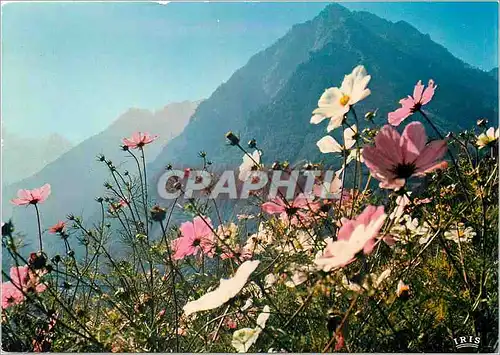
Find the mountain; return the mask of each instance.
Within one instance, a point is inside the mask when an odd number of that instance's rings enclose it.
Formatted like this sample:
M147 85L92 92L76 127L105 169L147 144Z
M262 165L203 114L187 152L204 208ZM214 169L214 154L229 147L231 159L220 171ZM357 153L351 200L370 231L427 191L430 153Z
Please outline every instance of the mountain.
M46 229L58 221L65 219L67 214L83 215L86 223L94 215L97 205L93 198L102 195L105 190L103 186L104 181L109 179L108 169L95 159L97 154L104 154L106 158L112 160L115 166L134 172L135 161L126 155L120 148L122 138L131 136L134 131L148 132L159 135L158 139L146 147L146 160L151 161L155 159L161 150L164 144L182 132L199 103L186 101L179 103L173 103L156 112L140 109L131 109L122 115L104 131L86 140L73 148L33 176L6 187L3 192L2 197L3 215L1 220L6 220L12 216L17 230L26 234L25 242L30 243L36 240L36 216L33 208L17 207L12 206L9 202L11 198L15 197L18 189L25 188L30 189L41 186L46 183L50 183L52 187L52 194L40 207L43 225ZM46 238L47 249L52 244L58 242L57 238Z
M498 80L498 67L494 67L496 68L491 69L488 73L496 79Z
M352 12L337 4L330 4L313 20L293 26L289 32L270 47L254 56L225 83L200 105L184 132L169 143L150 166L150 172L160 174L164 163L199 166L198 150L205 150L214 164L240 164L242 154L237 149L226 145L224 135L229 130L241 135L243 144L254 137L264 151L264 163L272 163L266 159L287 159L293 163L305 159L331 161L332 157L321 154L315 143L326 134L326 123L315 125L309 123L311 114L325 88L339 86L344 76L359 64L364 64L372 78L369 86L373 94L355 106L361 119L367 110L378 108L377 123L386 123L387 113L399 107L398 100L413 92L413 87L420 78L425 84L430 77L436 81L438 88L434 100L424 108L444 132L471 126L478 117L497 117L497 81L490 74L474 68L453 56L448 50L404 21L393 23L366 12Z
M72 143L64 137L55 133L45 137L27 138L10 132L4 128L2 130L2 162L3 166L2 173L2 184L5 186L9 184L14 183L30 176L41 170L45 166L72 148Z

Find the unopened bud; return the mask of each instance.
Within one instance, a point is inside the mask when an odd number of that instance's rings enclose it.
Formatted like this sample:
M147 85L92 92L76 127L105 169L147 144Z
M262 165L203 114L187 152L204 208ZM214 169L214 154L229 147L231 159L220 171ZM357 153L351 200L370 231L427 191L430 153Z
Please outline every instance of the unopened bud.
M239 138L230 131L226 134L226 140L227 138L231 145L238 145L240 140Z
M256 148L257 144L256 145L256 141L255 139L251 139L248 143L248 147L252 149Z
M163 221L166 217L166 209L161 207L157 205L156 205L152 207L150 211L151 217L153 221L159 222Z
M487 123L488 125L488 120L484 118L480 119L478 119L477 122L477 126L482 127L486 127Z
M365 114L365 119L368 121L373 121L373 120L376 115L376 111L370 111Z

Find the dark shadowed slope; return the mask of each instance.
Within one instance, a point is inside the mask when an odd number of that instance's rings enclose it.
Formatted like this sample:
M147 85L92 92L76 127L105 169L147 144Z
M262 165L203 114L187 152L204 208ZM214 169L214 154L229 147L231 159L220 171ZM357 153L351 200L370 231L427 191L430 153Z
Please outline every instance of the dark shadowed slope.
M373 94L357 106L358 115L362 118L366 110L379 108L378 120L385 121L388 112L397 108L399 99L412 93L414 84L420 79L425 82L432 77L439 85L434 101L425 108L443 131L452 130L471 126L478 117L497 117L497 82L490 74L473 68L453 56L443 47L405 22L392 23L366 12L351 12L337 4L331 4L311 21L295 26L282 38L269 48L257 54L214 92L211 97L201 104L184 132L170 142L150 167L152 173L160 174L167 163L187 165L200 163L196 152L204 149L215 164L227 163L239 164L241 159L240 151L225 145L224 134L230 130L240 134L243 142L255 137L269 159L288 159L295 162L301 159L324 159L316 147L316 141L326 134L326 124L313 125L309 123L312 111L325 88L339 86L344 76L358 64L364 64L372 78L370 85Z

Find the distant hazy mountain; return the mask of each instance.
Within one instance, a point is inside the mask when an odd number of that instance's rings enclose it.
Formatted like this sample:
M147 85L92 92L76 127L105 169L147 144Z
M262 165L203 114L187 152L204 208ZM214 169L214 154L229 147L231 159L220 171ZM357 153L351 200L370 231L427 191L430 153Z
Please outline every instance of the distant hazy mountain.
M50 182L52 189L52 194L40 208L45 229L60 220L64 220L68 213L88 217L93 215L96 210L97 204L93 198L102 195L104 191L103 182L109 179L108 171L102 163L96 161L96 155L101 153L105 155L107 159L111 159L115 165L132 172L136 163L120 149L122 137L129 137L134 131L142 131L160 135L156 141L147 146L146 151L147 162L155 159L162 148L168 141L182 132L200 102L184 102L171 104L156 112L140 109L131 109L122 115L104 131L86 140L73 148L33 176L6 187L2 193L3 213L2 220L6 220L12 215L18 231L25 233L27 242L33 242L36 237L36 229L34 209L22 207L14 207L9 203L10 199L16 195L18 189L23 188L31 189ZM46 240L47 246L59 240L48 236Z
M7 185L19 181L32 175L39 171L45 166L56 159L72 147L72 143L64 137L58 134L52 134L46 137L27 138L10 132L3 127L2 138L2 162L3 166L2 173L2 185Z
M161 166L168 162L175 164L200 164L195 152L203 148L214 163L240 163L241 152L226 145L224 135L229 129L241 135L243 143L254 137L269 159L289 159L292 163L302 159L325 159L316 146L316 141L326 134L326 124L314 125L309 123L311 114L325 88L339 86L344 76L358 64L363 64L372 76L370 84L372 95L356 106L361 120L366 111L379 108L377 122L386 122L388 112L399 107L398 100L413 92L413 87L420 78L425 82L432 77L438 85L435 99L425 108L443 130L454 130L472 125L478 117L497 117L497 83L491 75L468 65L455 57L429 37L403 21L393 23L366 12L352 12L337 4L331 4L312 20L295 26L272 46L257 54L201 104L184 132L169 143L151 166L151 171L160 173Z

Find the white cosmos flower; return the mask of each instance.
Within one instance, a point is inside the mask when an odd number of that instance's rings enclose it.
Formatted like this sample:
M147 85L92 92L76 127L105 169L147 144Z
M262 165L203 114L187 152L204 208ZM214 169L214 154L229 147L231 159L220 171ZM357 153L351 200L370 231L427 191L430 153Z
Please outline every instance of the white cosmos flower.
M267 289L271 288L276 282L278 280L277 276L271 273L265 276L264 281L265 283L264 288Z
M458 244L459 243L469 242L476 234L472 227L467 227L466 229L463 223L459 223L456 228L451 229L451 230L444 233L444 237L449 240L451 240Z
M362 293L363 291L367 291L372 294L382 283L384 281L389 277L391 273L391 269L387 269L379 275L372 273L364 278L362 286L354 282L348 280L345 274L342 279L342 283L344 287L350 290L358 293Z
M218 288L204 295L198 299L187 303L183 308L184 312L186 316L196 312L213 309L222 305L238 294L245 285L251 273L256 269L260 262L258 261L246 261L240 265L233 277L229 279L221 279L220 284Z
M256 342L260 334L265 327L266 323L269 318L270 314L270 308L266 305L263 309L263 311L258 317L256 321L257 325L255 328L245 328L238 330L233 333L232 345L239 353L243 353L248 351L251 346Z
M294 234L287 236L285 240L281 244L276 246L277 250L290 255L300 252L304 251L308 251L314 248L314 242L316 238L315 234L310 231L302 230L298 230Z
M248 154L244 154L242 158L242 163L239 168L239 173L238 177L240 181L245 181L251 177L253 172L260 163L261 155L262 154L259 150L255 150L250 157Z
M430 226L426 221L420 222L417 218L413 218L407 214L397 217L397 212L397 207L391 216L396 216L396 221L391 229L391 236L401 244L406 244L410 241L414 239L419 238L419 244L426 244L432 235L432 231Z
M248 309L253 306L253 300L251 297L246 300L244 305L240 308L240 312L241 310L242 312L247 310Z
M331 198L333 194L335 198L339 197L342 189L342 181L340 178L341 171L336 172L331 181L325 181L320 184L315 184L313 187L313 192L315 196L322 198Z
M490 127L486 132L481 134L477 137L477 141L476 144L478 145L479 149L481 149L489 145L499 139L499 131L498 127L496 130L492 127Z
M345 128L343 134L344 140L344 144L342 145L338 142L332 137L328 135L320 139L317 143L317 145L322 153L340 153L343 151L348 150L353 147L356 141L355 137L357 134L357 129L356 125L351 125L353 126Z
M363 150L363 148L357 148L350 151L348 156L346 160L346 165L347 165L352 161L354 160L364 163L364 159L362 154Z
M340 88L334 87L328 89L323 93L318 102L318 108L313 111L313 115L311 119L311 123L318 124L326 118L331 118L330 122L327 128L328 132L336 128L341 126L345 114L350 110L350 106L360 101L370 95L370 90L366 88L371 78L367 73L363 65L359 65L353 69L352 73L345 76Z
M268 245L273 242L274 238L273 237L273 232L263 223L259 224L258 232L253 234L247 240L244 249L249 251L255 254L258 254L265 251L264 247Z
M307 281L309 272L313 270L312 269L309 265L298 265L294 263L289 268L293 273L291 277L291 280L285 282L285 286L289 287L290 288L295 288L295 287L300 285L306 281Z
M389 218L394 220L396 223L402 217L405 211L406 206L410 204L410 200L408 196L405 194L406 195L398 196L396 199L396 207L390 215ZM408 192L409 195L412 192Z

